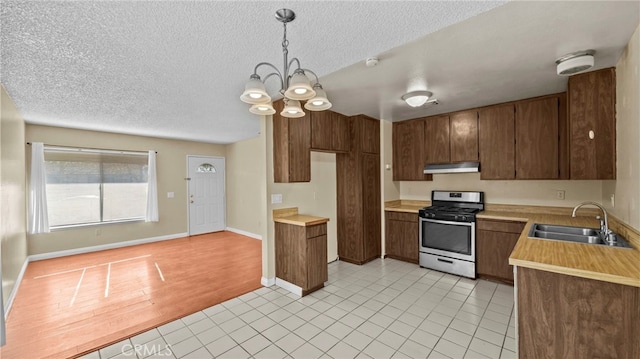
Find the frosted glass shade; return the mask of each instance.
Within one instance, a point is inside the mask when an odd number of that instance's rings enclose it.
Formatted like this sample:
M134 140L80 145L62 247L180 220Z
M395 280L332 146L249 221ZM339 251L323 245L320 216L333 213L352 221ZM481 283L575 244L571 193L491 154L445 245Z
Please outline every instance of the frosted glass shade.
M316 94L310 84L309 80L302 70L296 70L290 80L288 89L285 91L284 96L290 99L295 100L307 100L313 98Z
M321 86L317 85L318 86L314 86L314 91L315 89L316 94L313 98L309 99L304 106L305 109L312 111L321 111L326 110L332 107L331 103L328 99L326 93Z
M284 117L292 118L296 118L303 117L305 114L300 105L300 102L296 100L286 100L284 108L280 114Z
M246 84L245 86L245 90L240 98L243 102L251 104L267 103L271 102L271 98L266 91L265 87L259 77L252 76Z
M272 104L273 103L267 102L269 103L259 104L255 104L251 106L249 111L254 114L261 115L270 115L275 114L275 110Z

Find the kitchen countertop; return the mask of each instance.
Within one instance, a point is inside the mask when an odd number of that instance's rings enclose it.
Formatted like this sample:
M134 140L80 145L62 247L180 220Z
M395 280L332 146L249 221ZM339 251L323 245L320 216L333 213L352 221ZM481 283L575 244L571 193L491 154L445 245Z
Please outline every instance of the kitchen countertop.
M326 223L329 221L329 218L308 215L302 214L298 214L298 210L296 206L292 208L288 208L280 209L273 210L273 218L274 222L294 225L301 226L311 226Z
M387 211L400 212L409 213L413 213L417 214L419 210L427 206L430 206L430 201L403 200L402 200L396 200L390 201L385 202L384 210Z
M490 209L478 214L476 218L518 221L526 222L525 227L509 259L511 265L535 269L631 286L640 287L640 252L639 248L640 238L637 232L625 226L613 216L609 216L610 228L623 236L634 248L615 248L598 245L529 238L528 234L533 223L551 224L584 227L599 228L599 222L592 216L579 216L575 218L571 218L571 209L555 209L547 213L494 209Z

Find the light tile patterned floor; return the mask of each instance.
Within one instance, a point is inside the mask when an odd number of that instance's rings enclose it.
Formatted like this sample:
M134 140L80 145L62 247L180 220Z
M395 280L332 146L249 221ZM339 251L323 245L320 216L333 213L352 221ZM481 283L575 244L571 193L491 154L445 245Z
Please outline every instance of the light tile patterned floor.
M379 260L360 266L339 262L329 263L329 281L326 287L301 299L278 287L263 288L196 313L85 356L93 358L306 358L515 358L515 320L513 316L513 287L480 280L472 280L425 269L415 265L391 259Z

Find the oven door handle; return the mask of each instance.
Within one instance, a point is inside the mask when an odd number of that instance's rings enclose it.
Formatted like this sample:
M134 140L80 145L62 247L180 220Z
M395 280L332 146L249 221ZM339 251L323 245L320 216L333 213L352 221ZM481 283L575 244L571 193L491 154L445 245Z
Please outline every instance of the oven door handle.
M449 225L466 226L471 227L473 226L473 222L465 222L447 221L443 220L427 219L421 217L419 221L434 223Z
M448 260L440 258L437 258L437 261L441 262L450 263L448 264L452 264L455 263L451 260Z

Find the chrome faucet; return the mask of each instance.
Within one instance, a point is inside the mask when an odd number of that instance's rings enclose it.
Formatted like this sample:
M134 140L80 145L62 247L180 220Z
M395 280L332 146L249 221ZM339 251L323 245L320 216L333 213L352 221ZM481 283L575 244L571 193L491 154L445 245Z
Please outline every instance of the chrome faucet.
M581 203L573 208L572 217L576 217L576 211L581 207L585 205L592 205L599 208L602 212L604 217L604 222L599 215L596 219L600 220L600 237L603 241L608 242L609 240L609 235L611 232L608 225L608 217L606 209L598 203L589 201Z

